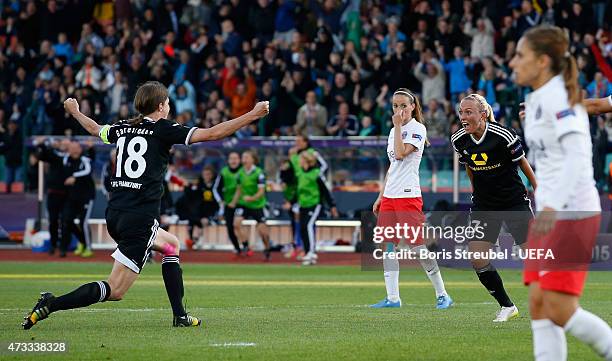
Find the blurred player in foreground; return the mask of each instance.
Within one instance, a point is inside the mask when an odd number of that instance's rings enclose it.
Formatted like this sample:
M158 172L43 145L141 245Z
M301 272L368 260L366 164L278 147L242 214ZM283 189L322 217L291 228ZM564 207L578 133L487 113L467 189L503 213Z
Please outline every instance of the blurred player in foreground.
M569 269L564 264L529 260L525 262L524 283L530 287L530 308L533 337L533 350L536 361L563 361L567 359L566 331L592 348L598 354L607 360L612 360L612 331L605 321L580 307L579 300L585 283L593 245L599 230L601 215L600 201L593 177L592 150L588 116L582 101L578 83L576 62L569 52L569 41L564 31L556 27L540 26L529 29L518 42L517 51L510 64L515 74L517 84L534 88L526 100L525 136L531 152L535 152L535 166L538 185L535 196L538 215L530 230L528 248L541 243L555 250L571 248L573 254L581 249L587 252L582 264Z

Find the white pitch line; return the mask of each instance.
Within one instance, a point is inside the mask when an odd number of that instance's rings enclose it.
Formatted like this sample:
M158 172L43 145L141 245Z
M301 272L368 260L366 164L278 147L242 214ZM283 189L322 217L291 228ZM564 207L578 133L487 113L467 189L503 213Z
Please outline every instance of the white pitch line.
M256 346L256 343L250 342L227 342L223 343L215 343L208 345L211 347L252 347Z
M276 306L247 306L225 307L190 307L189 310L194 311L232 310L247 310L270 309L340 309L363 308L369 308L370 305L362 304L360 305L298 305ZM110 312L125 312L130 313L167 311L171 308L83 308L81 309L68 310L72 312L99 313ZM462 306L478 306L495 304L495 302L458 302L460 303L455 303L453 307ZM0 308L0 314L8 314L8 312L27 312L27 310L18 308ZM416 307L431 307L431 304L403 303L403 306Z

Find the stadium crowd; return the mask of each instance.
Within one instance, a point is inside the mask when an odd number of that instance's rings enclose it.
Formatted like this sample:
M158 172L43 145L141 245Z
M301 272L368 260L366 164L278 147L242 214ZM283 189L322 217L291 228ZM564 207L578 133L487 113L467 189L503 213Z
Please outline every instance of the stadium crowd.
M514 53L517 39L531 26L547 23L567 28L580 69L580 82L588 97L602 97L612 92L612 1L526 0L388 0L384 1L336 0L96 0L68 0L26 1L0 1L0 151L5 157L6 180L23 178L23 135L83 135L83 130L65 114L61 102L68 97L78 97L83 112L106 124L133 115L132 101L137 86L147 80L158 80L169 87L173 112L178 123L208 127L244 113L259 99L270 100L271 114L262 121L235 134L238 138L305 133L310 135L351 136L386 135L391 127L389 98L395 89L407 86L421 96L430 138L447 138L456 122L456 100L469 92L480 92L494 108L496 119L522 133L516 114L527 90L512 85L509 62ZM605 158L612 135L612 118L593 120L596 156Z

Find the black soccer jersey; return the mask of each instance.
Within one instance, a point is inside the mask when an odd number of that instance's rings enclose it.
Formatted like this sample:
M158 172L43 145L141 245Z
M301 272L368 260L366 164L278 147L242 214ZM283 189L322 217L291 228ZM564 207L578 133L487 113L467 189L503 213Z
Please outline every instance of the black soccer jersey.
M163 180L166 173L172 145L177 144L189 145L189 141L196 128L185 127L173 121L162 119L156 121L146 118L140 123L132 126L126 121L119 122L111 126L107 125L100 130L100 138L107 144L116 143L117 151L117 159L115 171L111 176L111 196L107 207L118 210L143 214L157 218L160 211L160 202L163 192Z
M459 156L459 162L469 167L473 174L473 190L472 199L474 207L480 210L502 210L526 202L526 191L518 172L518 161L524 157L524 151L520 140L513 130L493 122L487 122L485 130L481 138L477 140L471 135L466 133L463 128L451 135L450 140L455 151Z

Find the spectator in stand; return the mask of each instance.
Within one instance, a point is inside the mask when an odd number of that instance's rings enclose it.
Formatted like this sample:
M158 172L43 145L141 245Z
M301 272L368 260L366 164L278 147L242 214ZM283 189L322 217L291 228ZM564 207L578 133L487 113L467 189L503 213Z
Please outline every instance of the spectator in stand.
M359 123L355 115L349 114L349 106L347 102L342 102L339 106L338 110L338 114L331 118L328 123L327 128L327 133L332 136L343 137L350 136L354 136L359 134Z
M359 136L372 136L376 135L376 127L373 123L372 118L368 116L364 116L361 120L361 128L359 132Z
M443 105L440 104L436 98L429 100L426 108L424 113L424 117L426 121L428 137L433 138L441 138L447 136L449 133L449 119L444 109Z
M596 72L593 81L587 86L586 91L587 89L588 98L602 98L612 94L612 84L605 78L601 72Z
M337 113L340 103L349 102L349 113L358 115L357 129L365 116L370 117L377 133L390 130L389 96L378 96L383 86L396 88L415 83L427 105L431 99L450 102L470 88L499 103L500 121L510 122L526 91L509 83L508 63L515 52L517 39L527 28L540 23L555 24L568 29L572 38L572 52L578 59L581 86L586 89L598 71L609 79L610 38L602 27L612 7L607 1L586 2L549 0L533 1L418 1L291 0L225 1L195 0L115 1L115 11L108 11L109 0L100 5L85 1L10 2L24 6L6 6L0 24L0 70L0 104L8 119L30 122L23 125L27 133L79 133L58 105L69 96L85 99L93 113L103 122L115 121L119 109L133 97L137 86L150 78L168 84L189 81L194 87L195 99L186 101L189 111L177 111L177 120L202 123L220 122L237 111L233 101L223 90L225 85L234 90L242 83L247 91L249 83L242 75L247 68L259 92L256 96L271 100L271 114L256 127L246 130L240 136L294 134L307 91L314 90L320 106L331 117ZM489 57L494 60L492 73L488 61ZM469 59L460 50L469 49ZM495 34L494 47L492 41L492 23ZM443 73L436 63L443 65Z
M429 50L422 54L421 59L415 67L415 76L422 84L422 98L424 103L428 104L430 100L436 99L440 100L445 98L446 79L443 67L437 59L433 58L431 51Z
M317 101L316 95L314 91L309 91L306 95L305 103L298 111L296 124L293 131L297 134L306 134L309 136L324 136L328 117L326 108L319 104Z
M196 97L195 90L193 86L189 81L185 80L185 81L178 83L174 83L170 85L168 89L169 97L174 104L176 114L181 114L187 112L195 115L196 107Z
M399 25L399 21L396 17L392 17L387 20L387 35L385 35L380 45L380 49L383 55L394 52L397 42L406 42L407 38L405 34L398 30Z
M443 54L440 54L442 63L444 67L445 71L449 73L451 100L454 104L456 102L460 93L466 92L471 85L470 80L467 75L467 71L468 65L461 47L455 47L453 51L454 58L446 63L444 60Z
M255 99L257 90L255 82L247 67L244 70L244 82L240 82L236 87L231 87L230 82L231 78L227 77L223 85L223 91L226 97L230 99L231 105L231 117L235 118L246 113L252 108L255 103Z
M495 30L489 18L481 18L476 21L476 29L471 22L466 22L464 29L464 33L472 38L471 45L471 58L482 58L492 56L494 53L494 40Z
M12 184L15 182L22 182L23 169L22 165L23 141L21 130L17 122L15 121L10 121L5 129L0 123L0 154L3 154L5 158L5 180L7 193L11 193L12 189Z

